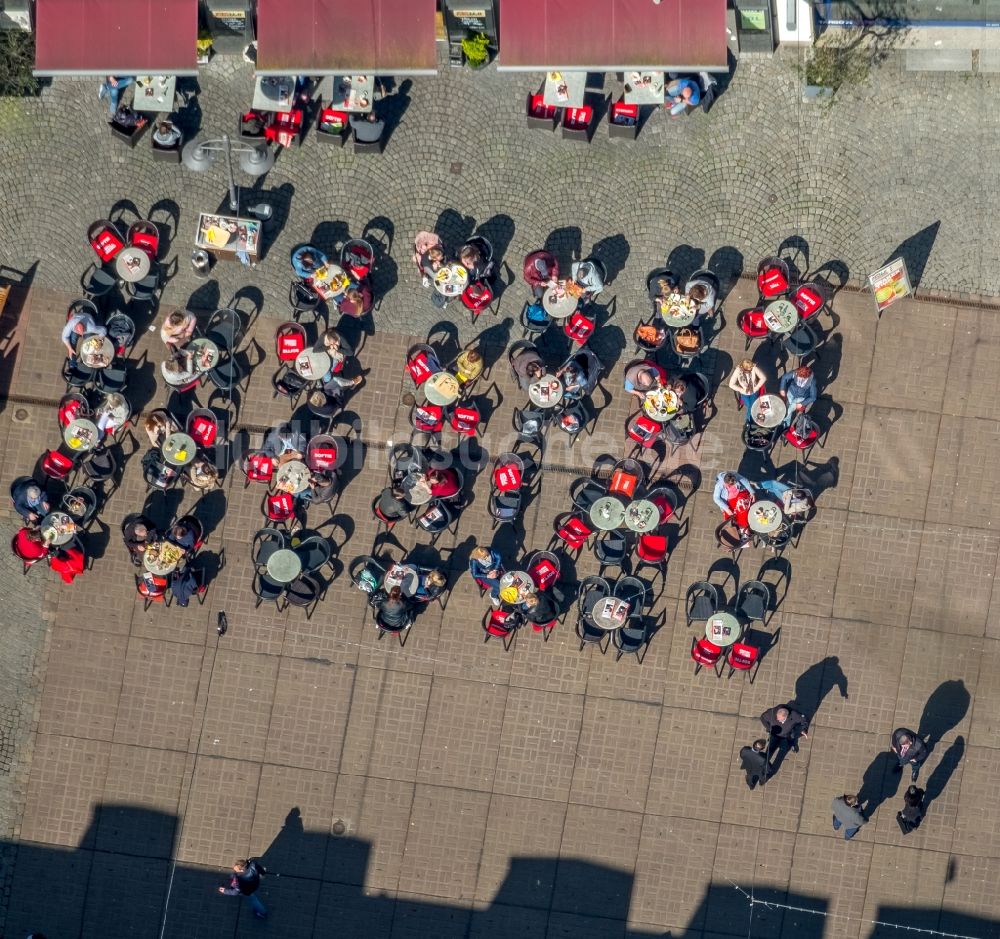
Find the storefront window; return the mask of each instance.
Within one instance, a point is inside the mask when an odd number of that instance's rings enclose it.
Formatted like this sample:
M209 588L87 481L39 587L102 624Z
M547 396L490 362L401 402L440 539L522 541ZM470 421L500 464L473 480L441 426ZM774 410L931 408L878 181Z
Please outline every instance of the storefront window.
M1000 26L1000 0L816 0L815 5L819 19L824 22L836 25L845 24L860 24L867 20L893 21L902 24L952 24Z

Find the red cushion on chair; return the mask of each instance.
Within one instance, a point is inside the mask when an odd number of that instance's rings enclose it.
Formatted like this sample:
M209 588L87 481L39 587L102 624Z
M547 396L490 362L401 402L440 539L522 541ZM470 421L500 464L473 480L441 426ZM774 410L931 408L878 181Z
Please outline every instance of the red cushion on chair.
M142 232L138 232L133 235L131 239L131 245L143 251L148 255L151 261L155 261L158 253L159 239L157 235Z
M419 386L430 377L434 373L429 365L427 353L421 351L412 359L408 361L406 366L415 385Z
M91 245L100 258L102 262L107 262L116 256L124 247L124 243L116 234L105 228L91 241Z
M246 472L247 477L253 481L270 482L274 472L274 463L273 458L266 454L250 454L247 461Z
M763 310L757 309L750 309L741 312L738 318L738 323L739 327L744 334L752 338L758 338L767 335L769 331L764 318L764 314Z
M801 285L793 296L792 301L795 306L799 311L801 319L805 320L817 313L823 306L823 298L814 288L809 285Z
M813 443L818 438L819 434L818 428L814 427L810 427L808 434L804 437L800 436L795 430L793 425L788 428L784 434L785 440L797 449L805 449Z
M593 115L593 109L586 105L579 108L567 108L564 115L564 127L568 127L572 129L583 129L590 125Z
M589 338L593 333L596 327L596 322L578 311L575 311L568 321L564 323L564 332L572 341L580 345L586 343Z
M573 515L557 532L558 537L562 540L573 550L579 550L584 546L588 538L593 534L593 530L581 519Z
M217 425L213 422L199 416L193 420L191 428L191 436L199 446L206 447L212 447L217 435Z
M453 409L450 422L452 429L461 434L467 436L473 436L477 431L480 419L480 415L477 409L458 406Z
M294 510L294 497L289 493L268 494L266 501L266 514L269 520L276 521L284 521L292 517Z
M492 610L486 625L486 631L491 635L502 637L506 637L513 628L505 623L510 615L507 611Z
M654 505L656 505L660 513L660 517L659 524L664 524L673 514L674 509L667 497L659 496L651 499Z
M349 117L348 113L332 108L325 108L320 112L319 119L319 124L340 124L341 128L346 128L348 125Z
M758 287L760 292L763 296L768 298L777 296L788 291L789 284L784 274L780 269L775 267L766 269L758 275Z
M630 118L638 120L639 114L639 106L635 104L630 104L620 101L612 104L610 108L610 118L612 122L621 118Z
M733 669L740 670L749 670L757 660L760 651L757 647L737 642L730 649L728 657L728 663Z
M719 659L723 650L706 639L702 638L692 645L691 657L695 662L701 665L714 665Z
M305 340L303 335L297 331L291 331L284 333L279 333L277 340L277 355L280 361L294 361L305 348Z
M322 472L336 465L338 455L336 448L332 447L317 447L309 450L307 458L307 464L310 470Z
M634 497L636 488L639 480L635 475L620 469L613 473L608 490L609 494L619 494L631 499Z
M644 561L652 563L657 563L665 559L667 554L668 542L665 536L653 534L642 534L637 545L637 554Z
M51 450L46 453L42 463L42 470L48 475L57 479L63 479L72 469L74 464L71 459L56 450Z
M471 311L478 314L484 309L489 306L493 299L493 295L488 286L483 282L477 281L468 285L461 295L461 299L464 306Z
M651 447L659 437L662 432L662 425L642 414L637 414L629 423L627 430L628 437L646 448Z
M437 433L444 427L443 408L437 405L423 404L415 408L413 414L413 425L419 431L427 433Z
M496 489L500 492L510 492L520 489L522 482L522 475L519 467L515 464L505 464L497 467L494 472L493 477L493 483Z
M539 93L531 96L529 104L529 111L532 116L543 118L551 118L555 116L556 107L544 104L544 98L543 94Z
M546 590L556 579L559 573L558 568L547 558L542 558L529 573L538 590Z
M75 419L78 413L83 406L83 402L76 400L72 400L58 409L58 420L61 427L65 428Z

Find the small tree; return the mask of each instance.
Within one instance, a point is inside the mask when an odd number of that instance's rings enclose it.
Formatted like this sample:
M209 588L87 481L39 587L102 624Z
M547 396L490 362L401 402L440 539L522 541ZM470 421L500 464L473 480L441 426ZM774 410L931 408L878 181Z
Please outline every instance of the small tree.
M40 86L32 72L35 56L34 35L30 32L18 29L0 29L0 97L21 97L38 95Z
M480 68L487 63L489 56L489 38L483 33L476 33L464 38L461 43L467 64L472 68Z

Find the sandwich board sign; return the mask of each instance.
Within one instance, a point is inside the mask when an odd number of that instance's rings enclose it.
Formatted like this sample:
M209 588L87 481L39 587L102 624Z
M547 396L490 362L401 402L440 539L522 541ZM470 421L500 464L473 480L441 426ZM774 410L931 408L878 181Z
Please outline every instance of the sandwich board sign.
M912 295L912 289L909 279L904 259L898 258L868 276L868 283L876 302L877 312L880 318L883 311L898 300Z

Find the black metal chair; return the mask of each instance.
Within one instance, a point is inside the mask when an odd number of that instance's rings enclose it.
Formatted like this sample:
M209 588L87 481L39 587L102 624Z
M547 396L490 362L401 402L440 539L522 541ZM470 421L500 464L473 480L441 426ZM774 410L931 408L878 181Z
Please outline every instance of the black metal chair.
M600 564L599 572L602 576L606 569L613 568L622 569L630 551L630 546L628 540L624 534L616 530L603 532L596 540L594 544L594 552Z
M97 371L95 377L97 387L107 394L114 393L122 393L128 385L128 373L126 368L113 365Z
M638 624L634 625L630 622L613 632L611 638L612 642L617 650L615 660L620 660L624 654L635 655L637 663L641 664L642 660L641 653L648 643L649 635L645 617L640 617Z
M376 609L374 616L374 621L378 631L378 639L380 640L387 634L395 635L399 642L400 647L404 647L410 629L414 623L412 610L408 612L407 618L401 626L387 624Z
M625 576L618 579L613 588L613 596L630 604L631 609L629 615L630 620L642 615L645 606L647 595L646 584L637 577Z
M296 279L290 282L289 299L293 319L297 322L303 314L311 314L315 319L321 299L304 281Z
M80 285L88 299L95 300L104 297L116 287L117 281L115 276L103 268L94 263L81 275Z
M517 491L511 492L494 492L490 494L488 505L488 512L492 520L492 530L506 524L514 524L521 510L522 500L521 493Z
M305 610L307 621L310 620L323 592L322 585L318 579L307 573L303 573L287 586L284 593L285 607L295 606Z
M257 572L261 574L266 572L268 559L277 551L287 547L287 540L284 532L278 529L269 527L258 530L253 537L251 556Z
M66 493L61 500L61 504L64 511L71 516L80 528L86 528L96 513L99 505L99 499L97 494L92 488L85 486L77 486Z
M590 510L595 502L607 494L607 487L601 483L589 477L579 477L570 484L570 495L573 505L585 515L589 515Z
M550 418L549 412L531 406L521 409L515 409L512 416L512 426L517 436L517 441L527 443L540 449L544 449L546 433Z
M722 600L718 588L713 584L707 581L697 581L687 588L685 599L686 617L686 624L689 628L695 620L703 624L716 612L722 608Z
M118 460L111 448L99 447L91 451L84 459L81 464L81 470L90 482L98 484L111 483L110 488L103 492L105 500L117 489L118 465Z
M292 549L300 559L302 566L302 573L308 575L316 572L325 565L330 564L333 553L333 547L330 540L317 534L305 537Z
M781 346L788 354L800 361L814 352L820 343L820 337L808 322L800 321L793 331L781 337Z
M522 328L522 336L539 336L548 330L552 322L551 318L546 314L544 320L540 319L533 319L528 316L529 308L533 305L529 302L525 302L519 316L519 321Z
M65 383L67 392L72 388L83 389L95 381L95 371L84 365L78 360L74 363L67 357L62 365L62 378Z
M286 585L273 580L264 573L256 572L253 579L252 588L256 598L255 609L259 607L263 601L273 601L279 613L283 608L281 602L286 590Z
M738 558L743 549L753 541L753 532L743 532L729 519L721 523L716 529L715 536L717 545L720 549L729 553L734 560Z
M773 612L773 596L769 585L759 580L751 580L743 583L739 590L735 604L735 613L747 621L747 626L758 620L765 627Z
M580 651L589 643L597 644L604 655L610 643L609 632L598 628L589 622L589 616L597 602L611 595L611 588L607 580L601 577L593 576L588 576L579 584L577 599L578 620L576 626L576 633L581 642Z

